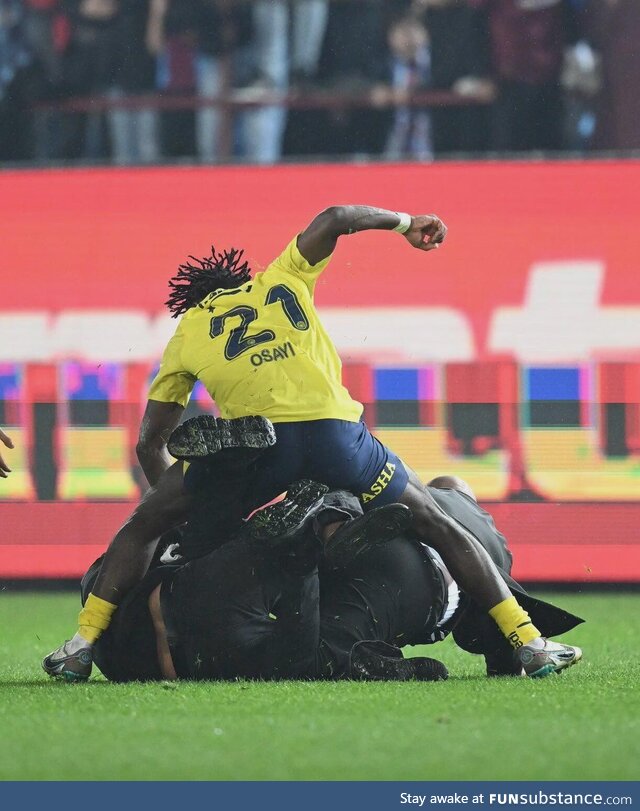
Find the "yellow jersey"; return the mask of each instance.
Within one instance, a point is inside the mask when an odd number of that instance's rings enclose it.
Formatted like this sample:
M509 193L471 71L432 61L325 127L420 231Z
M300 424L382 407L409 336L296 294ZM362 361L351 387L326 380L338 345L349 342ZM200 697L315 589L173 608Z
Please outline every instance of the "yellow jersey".
M215 291L185 313L164 352L159 371L150 388L148 399L186 405L196 380L201 381L226 419L261 414L275 423L327 419L337 419L358 422L362 413L362 405L352 399L341 381L341 361L314 308L313 294L316 281L331 257L311 266L297 248L297 236L267 268L239 288Z

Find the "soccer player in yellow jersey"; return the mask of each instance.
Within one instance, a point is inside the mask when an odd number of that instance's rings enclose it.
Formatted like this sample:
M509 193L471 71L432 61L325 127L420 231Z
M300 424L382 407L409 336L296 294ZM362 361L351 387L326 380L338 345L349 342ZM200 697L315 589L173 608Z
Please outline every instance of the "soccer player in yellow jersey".
M237 251L214 255L196 267L185 264L172 283L173 293L168 303L174 314L183 316L164 353L160 370L150 389L149 400L141 428L139 458L152 487L108 549L101 571L80 615L78 634L43 661L46 672L72 679L87 678L91 668L91 645L108 625L118 603L145 574L161 533L185 521L196 492L201 503L207 501L207 483L213 501L221 479L212 485L207 459L194 462L183 476L183 463L173 463L167 451L167 438L176 427L196 380L201 380L221 411L223 430L233 432L235 422L262 416L274 424L276 441L246 472L240 500L229 499L217 514L243 515L271 500L299 478L314 479L333 489L347 489L359 496L366 511L400 501L412 510L414 531L440 554L460 588L490 613L523 660L535 654L537 672L541 658L558 656L557 644L544 640L512 595L485 550L469 532L443 512L412 470L372 435L361 420L362 408L341 384L341 362L313 307L313 293L318 276L326 268L339 237L367 230L400 232L412 247L428 252L440 247L447 229L436 215L413 216L365 206L335 206L320 213L263 272L252 276ZM209 550L191 550L192 556Z
M354 401L342 384L340 359L313 306L313 295L316 281L329 262L329 256L312 265L302 256L295 237L282 253L268 268L230 290L217 289L185 312L164 353L160 370L149 391L149 400L186 405L195 381L200 380L219 407L221 415L227 419L261 414L275 423L330 419L358 422L362 412L362 405ZM246 278L249 270L241 266L240 278Z

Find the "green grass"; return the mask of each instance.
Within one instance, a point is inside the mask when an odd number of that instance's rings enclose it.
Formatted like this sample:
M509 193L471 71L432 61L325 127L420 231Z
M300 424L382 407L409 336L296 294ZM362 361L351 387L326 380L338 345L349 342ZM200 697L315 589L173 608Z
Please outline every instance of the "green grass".
M466 655L447 642L428 651L446 662L452 675L447 683L256 683L111 685L99 678L83 686L50 683L39 669L39 659L69 633L77 610L77 598L67 594L6 594L0 594L0 780L153 779L216 780L613 780L636 779L640 752L640 666L638 662L640 594L556 595L552 598L589 621L564 638L585 648L585 660L563 675L536 681L523 679L489 680L484 677L481 658Z

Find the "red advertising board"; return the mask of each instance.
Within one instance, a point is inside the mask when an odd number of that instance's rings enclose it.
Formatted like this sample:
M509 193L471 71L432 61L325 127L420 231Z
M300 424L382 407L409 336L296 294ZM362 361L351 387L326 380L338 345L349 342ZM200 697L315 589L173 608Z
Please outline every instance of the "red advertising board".
M640 238L637 227L640 210L640 163L629 162L396 165L253 168L208 168L74 170L0 173L0 217L3 224L0 257L3 279L2 309L58 311L79 308L135 308L157 313L166 297L166 281L188 254L205 255L212 243L219 247L243 247L253 268L264 267L319 210L335 203L360 203L416 213L437 212L449 226L449 236L442 250L424 255L385 233L368 233L340 241L332 266L318 285L318 305L333 307L449 307L462 312L473 328L478 355L488 354L487 337L491 316L497 307L521 307L525 301L530 270L535 264L568 261L602 262L606 268L599 304L602 308L640 306Z
M624 504L605 505L595 504L487 504L499 528L509 540L514 558L513 575L521 581L591 583L607 582L636 583L640 578L640 569L637 539L633 532L640 519L640 506ZM132 505L124 503L59 503L0 504L4 540L0 544L0 577L13 579L48 578L79 578L100 554L130 512Z
M77 576L125 516L131 502L103 504L94 499L130 499L137 488L128 471L92 496L61 470L82 452L79 433L63 423L68 410L62 383L76 373L60 366L70 360L126 367L127 380L146 381L167 333L159 318L167 292L167 281L187 255L205 256L211 248L243 247L253 269L262 269L319 210L332 204L359 203L415 213L437 212L450 228L445 246L427 254L413 250L395 233L365 233L342 239L317 288L317 303L348 367L344 369L365 400L388 401L388 368L415 370L421 409L408 433L400 434L378 408L376 427L426 476L449 471L466 476L489 507L516 549L516 575L528 580L640 581L640 555L635 539L640 488L640 241L640 161L536 163L122 169L1 172L0 310L0 403L5 395L2 422L22 441L23 486L0 483L0 577ZM27 469L35 457L32 404L57 398L57 424L51 444L58 468L57 501L48 504ZM104 468L128 466L136 420L115 418L105 435L91 434ZM454 424L467 403L483 408L494 389L488 370L496 377L497 427L467 438ZM561 404L556 422L539 414L549 400ZM508 503L530 489L541 503ZM124 382L117 397L131 397L132 384Z

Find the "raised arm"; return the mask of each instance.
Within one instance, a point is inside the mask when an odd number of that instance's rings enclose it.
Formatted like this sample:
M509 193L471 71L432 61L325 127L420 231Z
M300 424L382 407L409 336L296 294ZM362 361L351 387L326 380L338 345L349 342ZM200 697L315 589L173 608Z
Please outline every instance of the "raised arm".
M0 477L7 478L7 474L11 472L11 470L6 463L0 453ZM0 429L0 442L10 449L13 449L14 447L13 441Z
M324 259L332 253L339 237L367 230L383 230L396 231L403 235L413 247L427 251L438 248L446 236L447 229L443 222L435 215L411 215L373 207L351 205L347 206L333 206L321 212L299 236L297 243L299 251L312 266Z
M164 402L149 400L141 423L136 451L140 464L150 485L155 485L162 473L176 461L169 454L167 450L167 444L169 437L180 421L184 410L183 406L174 402Z

